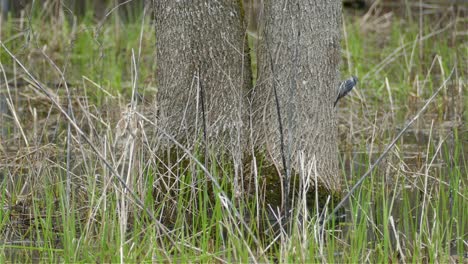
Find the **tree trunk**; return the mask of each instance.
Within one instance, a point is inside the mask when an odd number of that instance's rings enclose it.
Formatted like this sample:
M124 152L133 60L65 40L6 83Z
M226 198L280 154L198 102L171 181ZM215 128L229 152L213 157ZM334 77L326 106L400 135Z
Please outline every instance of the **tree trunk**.
M264 0L263 23L260 28L260 38L258 54L258 80L252 96L255 123L260 124L256 132L257 146L266 148L276 162L282 165L281 137L278 126L279 123L275 98L275 88L277 92L284 140L284 152L286 167L294 171L299 171L299 159L301 152L306 162L311 162L315 157L318 176L321 183L330 190L338 191L340 187L340 175L338 170L337 137L333 102L336 97L336 90L339 80L341 10L341 1L325 0L315 1L303 0L282 1Z
M7 0L0 0L0 7L2 18L2 19L6 19L9 11L9 1Z
M211 1L213 0L177 1L154 0L156 27L157 55L157 75L158 89L157 94L158 126L164 129L188 146L199 140L205 139L210 147L217 151L220 150L231 151L240 164L241 147L244 143L242 119L246 112L243 106L243 100L251 85L250 64L246 42L245 27L242 16L240 2L229 0Z

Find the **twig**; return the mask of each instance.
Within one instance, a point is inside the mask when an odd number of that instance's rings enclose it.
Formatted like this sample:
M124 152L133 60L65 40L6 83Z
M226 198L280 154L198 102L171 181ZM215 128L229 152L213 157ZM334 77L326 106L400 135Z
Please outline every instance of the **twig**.
M104 15L104 17L99 24L97 28L97 32L99 32L104 24L106 19L117 9L121 6L128 4L130 2L135 1L133 0L127 0L127 1L120 3L116 5L109 11Z
M198 75L199 93L200 98L201 110L202 118L203 136L205 152L205 158L204 156L205 162L205 167L207 167L208 157L208 144L207 139L208 141L207 134L206 120L205 103L205 94L201 72L199 68Z
M276 78L273 58L271 54L273 51L271 48L267 47L269 57L270 61L270 68L273 79L272 89L273 89L275 100L275 105L277 113L278 127L279 132L280 136L280 148L282 163L283 164L284 176L282 177L283 195L283 199L284 204L282 206L285 216L286 224L287 222L287 215L289 199L288 198L289 196L287 184L289 172L288 166L286 159L284 137L284 133L281 115L281 109L276 84L278 81ZM269 41L265 41L266 45L268 46Z

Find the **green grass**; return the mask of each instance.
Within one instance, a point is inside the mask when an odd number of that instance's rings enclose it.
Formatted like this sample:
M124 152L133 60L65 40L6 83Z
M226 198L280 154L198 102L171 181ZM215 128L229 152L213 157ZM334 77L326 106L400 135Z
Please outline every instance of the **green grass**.
M137 136L133 138L124 127L126 120L120 117L131 99L132 84L135 80L132 50L138 63L137 91L151 98L155 92L154 76L155 70L154 50L155 38L149 17L126 24L112 16L99 28L88 13L76 26L66 21L59 26L36 8L29 23L10 19L2 29L2 41L30 72L60 98L62 107L67 108L65 91L50 84L59 83L61 76L53 69L52 61L63 71L72 93L73 120L85 131L92 144L115 169L155 218L153 219L139 207L127 189L117 181L96 152L73 129L69 153L67 149L67 121L50 101L29 85L10 89L19 123L8 122L8 135L1 144L0 159L1 188L0 203L0 262L166 262L345 262L349 263L422 262L462 262L467 251L468 221L466 94L460 93L466 85L467 49L452 27L429 22L420 29L416 19L394 15L388 24L378 24L373 16L367 22L353 16L345 16L342 75L356 74L360 79L359 87L339 104L340 160L345 181L343 185L345 194L382 152L385 147L447 77L452 68L457 70L454 78L372 174L354 194L346 206L347 222L330 222L323 233L318 232L318 216L334 207L309 207L297 198L292 236L280 235L268 219L266 198L273 190L263 189L268 169L261 154L254 163L257 173L246 172L252 181L250 193L239 196L233 180L235 171L230 157L210 156L207 173L181 149L162 155L154 153L157 144L146 129L155 124L141 126L142 118L130 112L129 126ZM10 82L29 80L2 48L0 59ZM190 152L204 164L202 147ZM140 105L137 110L151 118L145 107ZM298 215L306 208L310 209L307 218ZM67 154L72 166L67 170ZM20 128L29 143L27 147ZM169 230L160 227L162 222Z

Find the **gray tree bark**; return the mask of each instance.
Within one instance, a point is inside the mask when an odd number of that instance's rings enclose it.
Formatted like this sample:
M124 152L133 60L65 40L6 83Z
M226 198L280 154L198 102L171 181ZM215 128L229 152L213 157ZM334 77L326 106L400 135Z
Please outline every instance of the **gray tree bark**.
M201 0L189 1L185 0L177 1L153 0L155 10L157 53L157 77L158 89L157 93L158 125L187 145L205 137L209 147L215 150L222 150L231 152L239 162L244 139L243 132L243 121L246 110L243 102L245 95L251 87L250 64L246 42L245 25L243 21L240 2L229 0Z
M316 159L317 175L321 183L330 190L337 192L340 188L340 179L338 171L337 138L333 101L336 97L336 90L339 80L341 8L341 1L333 0L264 0L263 23L260 27L260 37L258 53L258 80L252 96L253 111L255 123L259 125L256 135L256 145L261 148L265 148L277 163L281 164L281 137L278 127L278 116L275 99L274 88L277 92L284 137L284 150L287 168L297 172L300 168L299 158L302 153L306 163Z

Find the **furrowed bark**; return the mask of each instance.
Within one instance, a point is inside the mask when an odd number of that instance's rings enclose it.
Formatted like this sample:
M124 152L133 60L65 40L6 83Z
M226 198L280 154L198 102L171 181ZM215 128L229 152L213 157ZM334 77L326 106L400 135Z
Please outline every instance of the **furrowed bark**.
M157 59L157 75L158 89L157 96L158 124L180 141L190 146L204 137L210 149L217 151L221 150L230 152L240 165L243 145L245 145L243 120L247 111L244 105L245 95L251 87L250 63L246 41L246 33L240 2L230 0L210 1L206 0L186 1L174 1L154 0L155 19L156 23Z
M315 157L317 161L317 172L320 183L332 191L340 191L340 175L338 170L337 137L333 101L336 96L336 90L339 80L340 46L341 1L300 1L271 1L264 1L263 22L261 27L258 54L258 80L252 96L254 118L259 125L256 133L257 137L256 147L265 148L277 164L281 164L281 146L277 107L279 105L284 137L284 152L288 169L297 172L299 154L303 152L305 160L310 161ZM273 88L277 89L279 104L275 103Z

